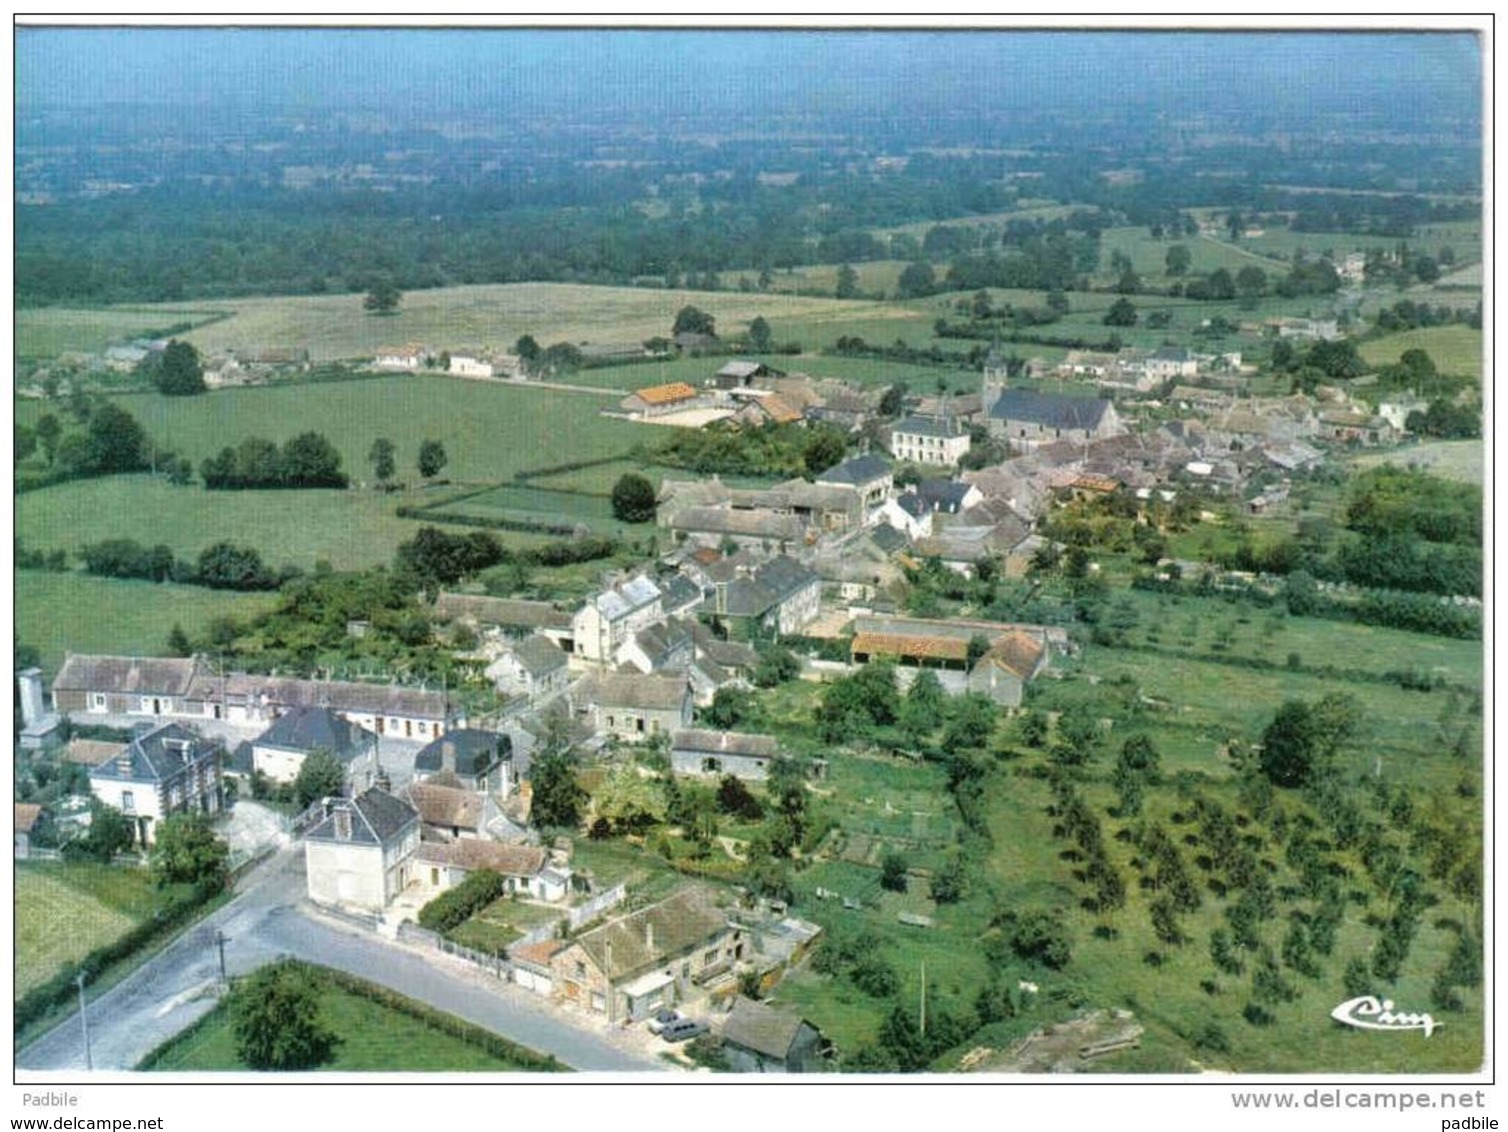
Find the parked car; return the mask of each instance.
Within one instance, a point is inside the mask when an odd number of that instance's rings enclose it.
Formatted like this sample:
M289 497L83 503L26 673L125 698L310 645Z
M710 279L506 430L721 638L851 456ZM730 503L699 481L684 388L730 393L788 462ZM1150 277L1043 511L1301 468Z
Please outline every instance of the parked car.
M661 1034L666 1027L678 1021L682 1020L682 1016L675 1010L668 1008L663 1008L649 1018L647 1025L650 1032L654 1034Z
M669 1042L682 1042L708 1032L708 1027L705 1023L684 1017L666 1025L659 1034L663 1039Z

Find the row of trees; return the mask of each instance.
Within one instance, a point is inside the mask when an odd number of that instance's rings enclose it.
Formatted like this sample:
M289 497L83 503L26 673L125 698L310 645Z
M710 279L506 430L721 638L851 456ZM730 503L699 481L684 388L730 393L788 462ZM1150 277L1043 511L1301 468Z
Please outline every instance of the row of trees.
M200 470L206 489L254 489L346 488L350 481L341 468L341 455L333 444L320 432L306 431L288 440L281 448L273 442L259 437L249 437L236 447L226 446L218 455L203 460Z
M368 454L368 461L372 466L374 477L382 489L389 488L397 469L396 457L397 448L394 442L386 437L380 437L374 440ZM422 441L417 454L416 467L420 475L426 479L431 479L439 475L449 461L443 442L433 438Z
M222 541L203 549L193 563L176 557L170 548L162 543L148 548L134 539L107 539L84 547L78 551L88 573L101 576L199 585L215 589L250 590L272 590L299 576L301 571L289 565L275 571L264 563L257 549Z

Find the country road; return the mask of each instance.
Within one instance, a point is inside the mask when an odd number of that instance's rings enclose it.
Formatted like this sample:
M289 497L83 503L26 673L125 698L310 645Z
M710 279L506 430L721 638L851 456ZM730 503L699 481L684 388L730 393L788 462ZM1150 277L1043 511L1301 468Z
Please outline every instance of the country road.
M460 1017L581 1070L595 1072L666 1072L669 1066L586 1020L565 1015L542 999L447 956L395 943L325 918L305 905L302 845L294 843L253 872L242 894L192 928L119 984L88 1002L89 1043L95 1070L129 1071L157 1046L212 1009L219 965L215 932L224 931L227 974L234 978L284 954L346 971ZM32 1073L63 1073L69 1081L83 1079L87 1071L82 1027L77 1013L15 1055L17 1081L25 1082Z

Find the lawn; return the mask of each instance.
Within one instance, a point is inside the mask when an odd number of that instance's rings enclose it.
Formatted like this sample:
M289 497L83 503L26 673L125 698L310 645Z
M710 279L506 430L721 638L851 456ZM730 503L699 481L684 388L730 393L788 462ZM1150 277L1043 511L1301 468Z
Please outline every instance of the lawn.
M342 1039L333 1059L318 1071L337 1073L388 1072L518 1072L524 1067L410 1015L334 986L327 986L321 997L321 1017ZM160 1072L246 1072L248 1068L237 1055L231 1017L223 1003L171 1043L151 1069Z
M1389 464L1423 468L1435 475L1458 482L1482 485L1484 478L1485 447L1481 441L1472 440L1424 442L1405 449L1356 456L1352 461L1354 468L1363 469Z
M32 571L15 572L15 628L22 641L39 649L43 671L55 674L67 652L160 656L173 623L180 624L191 638L201 638L210 620L221 615L245 619L269 607L275 598L264 594L244 594L193 587Z
M1411 330L1363 342L1360 346L1360 354L1369 365L1378 366L1397 362L1405 351L1417 348L1426 350L1441 373L1481 379L1483 372L1483 332L1464 325L1448 325Z
M610 500L599 496L568 493L541 487L505 484L481 494L469 496L433 513L437 517L448 515L572 525L583 524L596 533L606 534L637 533L634 529L615 520Z
M113 941L168 903L168 894L154 887L146 870L78 863L32 861L15 863L15 998L20 997L97 948Z

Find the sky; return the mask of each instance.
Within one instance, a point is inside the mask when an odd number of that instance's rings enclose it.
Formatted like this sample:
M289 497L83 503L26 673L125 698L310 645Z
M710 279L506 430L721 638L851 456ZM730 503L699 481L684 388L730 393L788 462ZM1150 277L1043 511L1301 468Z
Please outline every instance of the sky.
M156 28L18 28L15 34L18 107L136 103L261 107L292 111L330 107L626 111L719 114L883 111L901 101L923 111L973 105L1039 108L1134 105L1160 111L1254 108L1299 116L1356 109L1414 114L1476 114L1482 79L1481 47L1473 33L1414 34L814 31Z

